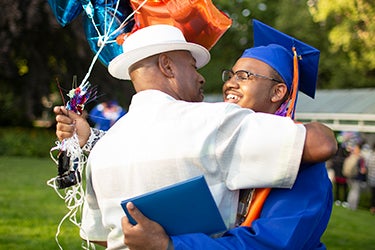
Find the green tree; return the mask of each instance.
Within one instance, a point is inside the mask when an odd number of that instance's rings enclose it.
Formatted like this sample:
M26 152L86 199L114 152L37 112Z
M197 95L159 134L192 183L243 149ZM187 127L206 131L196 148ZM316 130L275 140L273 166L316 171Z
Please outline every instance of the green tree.
M59 97L58 81L62 88L63 98L67 98L65 94L71 89L73 76L77 74L78 84L85 77L93 56L88 44L83 29L81 16L65 27L61 27L57 22L46 0L18 0L12 1L0 0L2 12L0 16L0 104L0 125L4 126L11 125L29 125L45 111L51 108L47 104L54 100L56 105L64 101ZM94 85L98 87L100 95L104 95L110 98L117 98L119 93L123 93L120 103L126 107L130 101L131 96L134 91L131 85L116 80L108 75L106 68L101 63L97 62L89 80Z
M373 0L343 0L339 1L321 0L310 0L310 10L313 16L315 22L319 23L322 28L326 30L330 44L327 52L328 52L331 58L327 62L326 66L331 68L332 77L331 86L338 88L367 87L373 87L375 84L375 26L374 18L375 14L375 6Z

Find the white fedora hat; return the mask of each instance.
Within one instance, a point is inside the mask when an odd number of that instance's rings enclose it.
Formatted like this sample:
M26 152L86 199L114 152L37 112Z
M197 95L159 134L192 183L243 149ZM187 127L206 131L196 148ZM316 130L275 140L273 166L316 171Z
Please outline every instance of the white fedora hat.
M125 40L123 44L123 53L116 57L109 63L108 70L112 76L119 79L130 80L129 72L128 71L130 66L139 61L148 57L164 52L179 50L189 50L196 61L196 67L200 68L206 65L210 59L210 54L208 50L202 46L197 44L187 42L182 33L177 27L162 24L154 25L148 26L136 31L128 37Z

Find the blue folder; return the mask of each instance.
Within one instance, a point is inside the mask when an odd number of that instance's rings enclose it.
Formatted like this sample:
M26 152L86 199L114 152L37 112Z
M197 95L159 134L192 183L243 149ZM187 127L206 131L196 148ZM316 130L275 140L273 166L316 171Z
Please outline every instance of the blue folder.
M130 221L134 226L137 222L130 216L126 207L127 202L131 201L146 217L159 223L169 235L177 235L191 233L203 233L210 235L225 231L226 227L203 175L188 180L171 185L142 195L122 201L121 205Z

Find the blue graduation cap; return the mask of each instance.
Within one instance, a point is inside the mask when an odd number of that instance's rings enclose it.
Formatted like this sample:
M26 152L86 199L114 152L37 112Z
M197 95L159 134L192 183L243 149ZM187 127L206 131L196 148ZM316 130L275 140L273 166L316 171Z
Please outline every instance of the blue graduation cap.
M298 90L299 90L314 99L316 89L320 51L313 47L298 40L275 29L255 19L253 21L254 45L252 48L245 50L241 57L258 59L268 64L278 72L287 86L289 91L291 91L291 109L294 114L295 104Z

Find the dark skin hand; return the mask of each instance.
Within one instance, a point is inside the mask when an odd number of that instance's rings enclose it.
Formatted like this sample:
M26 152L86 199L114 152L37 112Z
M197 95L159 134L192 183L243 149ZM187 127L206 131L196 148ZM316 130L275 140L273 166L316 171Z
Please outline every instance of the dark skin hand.
M133 203L130 202L126 204L126 206L130 214L137 222L136 226L131 224L125 215L122 219L122 226L123 232L125 236L124 243L132 250L154 250L167 249L170 238L159 224L155 222L150 220L146 217L135 207ZM173 247L168 249L173 249Z
M59 140L61 141L72 136L75 131L78 136L79 143L81 147L86 143L89 137L90 133L90 126L86 119L79 115L73 112L68 110L62 106L57 106L53 108L56 115L56 134Z

